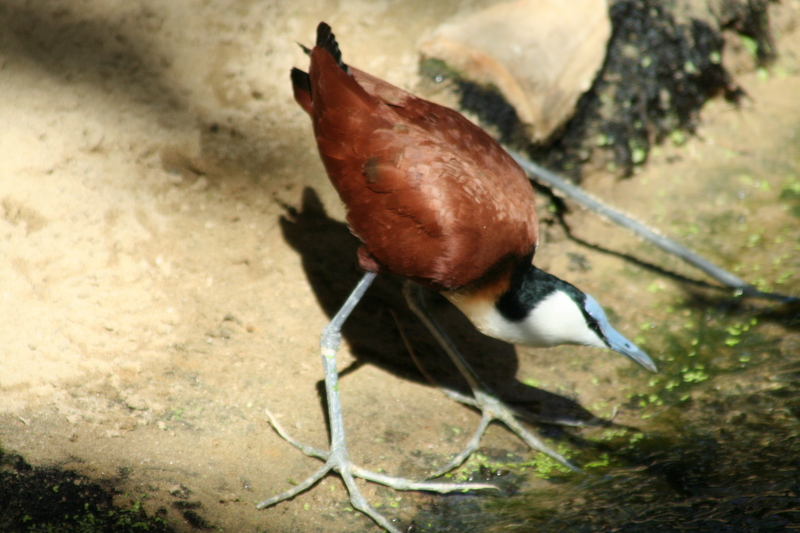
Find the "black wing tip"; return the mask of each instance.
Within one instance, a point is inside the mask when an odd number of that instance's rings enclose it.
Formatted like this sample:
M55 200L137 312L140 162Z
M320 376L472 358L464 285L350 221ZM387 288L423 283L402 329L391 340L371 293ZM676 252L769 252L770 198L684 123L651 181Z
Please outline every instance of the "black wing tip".
M311 86L309 74L297 68L292 68L290 76L292 82L294 86L300 89L309 94L311 93Z
M320 22L317 28L317 36L316 45L328 51L343 71L349 73L349 68L342 60L342 55L335 37L330 26L324 22Z

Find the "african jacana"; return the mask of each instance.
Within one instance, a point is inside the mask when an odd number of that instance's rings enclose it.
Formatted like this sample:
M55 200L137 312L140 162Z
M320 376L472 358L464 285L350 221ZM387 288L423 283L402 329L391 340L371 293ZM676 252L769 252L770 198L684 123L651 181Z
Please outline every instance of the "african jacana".
M330 453L300 446L279 430L284 437L307 453L325 459L326 465L302 484L258 505L262 508L300 493L334 468L343 476L353 504L389 531L398 531L365 501L353 481L353 475L401 489L446 491L487 486L411 482L364 471L349 461L339 398L335 356L341 340L340 327L378 273L401 275L417 285L441 292L483 333L508 342L537 346L575 344L613 349L654 372L656 367L648 356L612 328L598 302L571 285L533 266L532 260L538 242L534 192L527 176L497 142L455 111L424 100L343 63L336 39L327 23L318 24L316 45L310 52L310 71L291 70L295 101L310 115L321 159L332 182L346 207L348 224L363 243L358 252L359 265L367 272L323 333L321 343L331 431ZM409 286L406 292L407 299L468 380L479 405L510 426L531 445L570 465L564 458L550 450L519 425L505 406L487 393Z

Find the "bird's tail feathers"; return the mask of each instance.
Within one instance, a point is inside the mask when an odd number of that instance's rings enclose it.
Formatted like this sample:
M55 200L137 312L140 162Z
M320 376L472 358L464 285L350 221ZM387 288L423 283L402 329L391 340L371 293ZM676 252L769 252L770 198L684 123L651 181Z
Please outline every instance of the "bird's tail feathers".
M326 50L336 61L340 68L349 74L349 68L342 60L342 55L335 37L330 26L324 22L320 22L317 29L317 36L316 45Z

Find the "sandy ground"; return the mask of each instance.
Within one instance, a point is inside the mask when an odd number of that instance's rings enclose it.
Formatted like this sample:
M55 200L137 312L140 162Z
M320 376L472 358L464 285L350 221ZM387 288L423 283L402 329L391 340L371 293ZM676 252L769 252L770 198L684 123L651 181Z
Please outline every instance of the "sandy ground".
M178 532L192 529L170 505L177 497L201 502L200 515L224 532L376 530L368 519L351 513L340 480L330 476L305 495L262 512L253 503L281 491L318 466L276 436L265 421L268 407L299 440L325 448L326 429L319 395L318 333L359 277L354 252L357 244L342 223L343 211L316 156L307 118L292 100L287 72L307 63L294 41L309 42L319 19L331 22L350 63L410 89L417 85L415 39L460 8L457 2L269 2L207 0L159 1L9 0L0 3L0 312L0 447L22 454L30 463L55 465L118 482L128 499L141 500L149 511L165 506ZM789 17L781 25L779 73L763 79L751 71L738 74L751 99L741 110L715 101L703 112L701 136L680 147L664 147L634 179L620 183L606 175L591 176L586 187L649 223L717 251L711 258L747 277L762 276L769 287L778 271L755 268L747 255L746 236L690 229L729 208L715 200L742 190L741 180L709 180L751 165L768 170L772 155L798 146L800 77L796 66L800 39ZM420 478L459 448L479 417L426 384L411 363L397 324L432 368L447 368L433 342L405 308L397 280L382 280L349 324L341 357L343 401L354 460L371 468ZM645 388L647 375L618 356L583 349L519 350L478 336L445 306L446 321L471 351L495 354L477 365L492 368L492 381L546 415L584 408L605 416L630 393ZM566 239L563 228L545 219L539 265L577 284L602 301L624 334L634 338L652 322L671 319L658 308L683 296L680 285L653 272ZM590 215L576 211L567 218L577 237L694 277L699 276ZM366 496L406 524L429 497L364 486ZM501 428L492 428L483 443L487 447L527 454L521 444ZM798 219L767 206L749 213L783 231ZM537 403L546 393L523 384L526 380L566 398ZM776 190L792 170L776 169ZM797 14L791 1L781 9Z

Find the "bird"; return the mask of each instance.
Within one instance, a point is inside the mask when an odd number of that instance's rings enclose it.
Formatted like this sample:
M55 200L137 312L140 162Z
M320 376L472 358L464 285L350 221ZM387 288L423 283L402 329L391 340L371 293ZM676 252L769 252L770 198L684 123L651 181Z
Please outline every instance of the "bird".
M293 440L269 413L271 423L281 436L303 451L326 462L322 468L296 487L259 504L259 509L296 496L333 470L342 475L353 505L389 532L399 531L366 501L353 481L353 475L402 490L427 490L439 492L469 489L492 489L492 485L416 482L366 471L349 460L340 403L335 358L341 341L341 326L378 274L393 274L407 280L404 292L410 306L437 339L469 383L477 406L490 418L499 419L532 446L575 470L579 470L519 425L512 412L485 387L425 307L425 289L439 292L465 315L480 332L510 343L540 347L573 344L613 350L654 372L656 363L644 352L615 330L598 302L569 283L534 266L533 259L539 241L534 190L526 174L500 144L457 111L425 100L345 63L331 27L323 21L318 26L315 47L303 48L311 60L308 73L294 67L290 74L295 102L309 115L322 164L346 209L347 224L361 243L356 256L365 274L320 337L331 437L330 451L312 449ZM460 454L446 469L456 466L470 451Z

